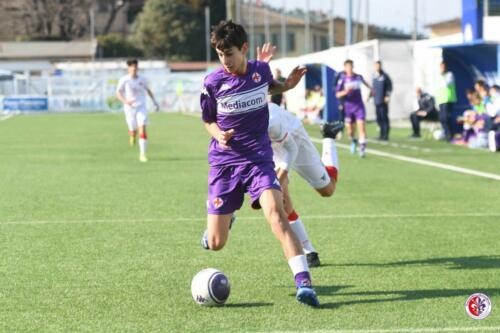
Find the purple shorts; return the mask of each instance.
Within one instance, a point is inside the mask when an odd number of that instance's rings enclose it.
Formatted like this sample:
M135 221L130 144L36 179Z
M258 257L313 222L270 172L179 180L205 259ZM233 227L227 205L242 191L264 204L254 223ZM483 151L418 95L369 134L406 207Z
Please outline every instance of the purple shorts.
M258 201L263 191L267 189L274 189L282 191L275 171L273 162L263 162L255 164L245 164L234 166L224 166L210 167L208 177L208 190L207 209L208 213L217 215L230 214L241 208L244 200L244 193L249 193L252 203L252 208L261 208Z
M362 120L363 122L366 118L366 112L364 108L365 107L359 106L345 105L344 109L345 115L345 122L349 124L358 121Z

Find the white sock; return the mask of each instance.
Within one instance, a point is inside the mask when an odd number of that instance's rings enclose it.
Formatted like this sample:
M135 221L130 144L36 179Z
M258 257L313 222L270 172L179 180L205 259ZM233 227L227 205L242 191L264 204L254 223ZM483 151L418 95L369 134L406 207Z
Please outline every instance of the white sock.
M291 269L294 276L302 272L309 272L309 270L307 262L305 255L299 255L289 259L288 262L290 269Z
M140 138L139 141L140 154L143 155L145 155L146 154L147 140L148 139Z
M290 226L300 241L305 253L307 254L313 252L317 252L311 243L308 236L304 226L300 219L301 218L299 218L294 221L290 221Z
M321 159L324 165L328 167L328 166L332 166L339 170L339 166L337 150L335 140L331 138L324 138L322 142L322 157Z

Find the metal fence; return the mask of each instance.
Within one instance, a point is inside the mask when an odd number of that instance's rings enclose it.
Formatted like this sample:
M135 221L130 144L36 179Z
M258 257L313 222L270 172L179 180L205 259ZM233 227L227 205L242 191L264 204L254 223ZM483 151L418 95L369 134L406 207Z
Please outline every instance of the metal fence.
M16 77L11 80L0 81L0 109L5 112L16 111L82 112L88 112L103 111L107 112L120 111L123 107L114 94L119 77L104 76L94 77L90 75L42 77ZM160 104L161 108L166 111L177 111L192 112L199 111L199 94L205 73L200 71L195 73L172 73L165 76L147 75L148 84ZM149 107L152 107L151 103L148 99Z

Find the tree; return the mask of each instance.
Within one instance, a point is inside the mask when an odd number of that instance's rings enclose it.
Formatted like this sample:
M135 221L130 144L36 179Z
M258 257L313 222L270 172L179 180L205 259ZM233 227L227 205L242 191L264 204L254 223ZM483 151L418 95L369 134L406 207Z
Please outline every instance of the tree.
M136 18L134 38L143 50L146 56L159 57L167 57L175 59L190 60L203 60L205 55L204 5L209 5L212 11L211 20L220 21L225 15L225 6L224 1L210 0L190 0L186 1L176 0L148 0L145 5L142 13Z
M88 32L90 19L89 14L89 10L92 4L92 0L23 0L22 11L27 35L35 39L52 39L55 37L62 40L69 40L82 37Z
M107 7L109 11L109 15L105 25L103 29L102 34L108 34L110 31L116 17L120 10L125 7L126 4L132 2L129 0L99 0L101 3L101 5L107 5Z
M143 56L142 51L138 48L126 38L122 35L118 33L109 33L111 34L101 35L97 37L99 51L98 52L100 56L105 57L139 57Z

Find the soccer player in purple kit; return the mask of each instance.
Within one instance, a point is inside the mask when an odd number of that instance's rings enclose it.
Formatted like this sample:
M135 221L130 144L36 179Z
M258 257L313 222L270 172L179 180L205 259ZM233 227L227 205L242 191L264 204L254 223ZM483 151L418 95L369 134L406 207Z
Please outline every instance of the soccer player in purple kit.
M297 289L296 297L299 302L312 306L319 306L319 301L312 287L308 264L300 243L290 226L284 209L281 188L274 169L272 148L268 133L269 113L266 95L281 93L296 86L307 70L296 67L284 83L274 81L268 63L246 59L246 54L248 50L247 35L243 27L230 21L221 21L212 31L211 44L216 51L222 66L210 74L205 78L200 100L205 127L212 137L209 146L208 159L209 163L207 211L208 211L206 236L208 248L215 251L222 249L227 241L234 211L241 209L246 191L250 195L253 208L261 208L275 236L280 242L294 276Z
M360 151L359 152L360 157L365 157L366 143L366 131L365 127L366 113L361 93L362 83L372 91L371 87L364 79L361 75L354 73L353 68L353 61L348 59L344 63L344 72L340 72L336 88L336 98L343 98L343 106L348 133L351 139L351 153L355 155L357 148L358 140L356 139L355 132L354 123L356 123L359 136Z

